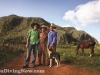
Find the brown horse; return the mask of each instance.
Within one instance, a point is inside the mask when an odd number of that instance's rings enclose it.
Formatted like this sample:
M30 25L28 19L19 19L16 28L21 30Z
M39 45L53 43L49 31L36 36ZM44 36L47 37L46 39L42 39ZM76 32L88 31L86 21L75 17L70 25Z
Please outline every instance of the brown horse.
M88 41L83 41L79 43L76 49L76 54L78 54L79 47L82 51L82 55L84 55L84 49L86 48L90 48L91 52L90 57L94 54L94 50L95 42L91 40L86 40Z

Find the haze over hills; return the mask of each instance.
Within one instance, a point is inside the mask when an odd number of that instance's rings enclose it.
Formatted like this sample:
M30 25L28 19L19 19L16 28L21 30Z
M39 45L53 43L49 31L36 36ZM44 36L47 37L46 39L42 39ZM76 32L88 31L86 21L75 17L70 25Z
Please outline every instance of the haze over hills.
M0 17L0 41L5 40L5 41L10 40L10 41L13 40L13 41L18 43L19 42L26 42L26 35L28 30L31 29L31 23L36 22L34 23L39 23L40 25L44 25L43 24L47 26L49 28L50 23L43 19L44 18L36 17L23 17L15 15L10 15L8 16ZM65 43L78 42L86 40L92 40L96 42L98 42L96 39L84 31L75 29L74 27L61 27L57 25L54 25L57 27L56 30L58 32L57 41L59 43Z

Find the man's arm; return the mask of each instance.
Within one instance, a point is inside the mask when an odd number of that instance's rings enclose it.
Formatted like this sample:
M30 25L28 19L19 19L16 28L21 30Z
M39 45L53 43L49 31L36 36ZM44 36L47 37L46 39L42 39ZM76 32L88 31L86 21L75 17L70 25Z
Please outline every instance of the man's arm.
M53 40L51 46L55 44L56 44L57 40L57 33L56 31L53 35Z
M29 44L30 38L28 35L26 42L26 48L28 48Z

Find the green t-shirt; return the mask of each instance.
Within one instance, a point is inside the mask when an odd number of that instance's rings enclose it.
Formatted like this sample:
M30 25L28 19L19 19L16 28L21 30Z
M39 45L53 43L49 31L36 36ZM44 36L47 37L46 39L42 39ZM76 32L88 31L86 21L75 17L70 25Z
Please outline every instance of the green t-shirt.
M37 44L39 41L39 30L36 30L32 29L28 31L27 36L31 37L30 38L30 39L29 43L32 44Z

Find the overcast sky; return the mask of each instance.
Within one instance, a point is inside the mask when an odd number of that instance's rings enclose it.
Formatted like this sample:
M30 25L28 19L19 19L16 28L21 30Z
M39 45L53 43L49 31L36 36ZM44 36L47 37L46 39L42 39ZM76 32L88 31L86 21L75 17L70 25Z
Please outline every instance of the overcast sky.
M40 17L51 23L53 23L60 26L65 27L74 27L79 30L83 30L86 31L86 32L94 37L99 41L100 41L100 36L99 32L100 28L100 0L0 0L0 17L7 16L13 14L20 16L27 17Z

